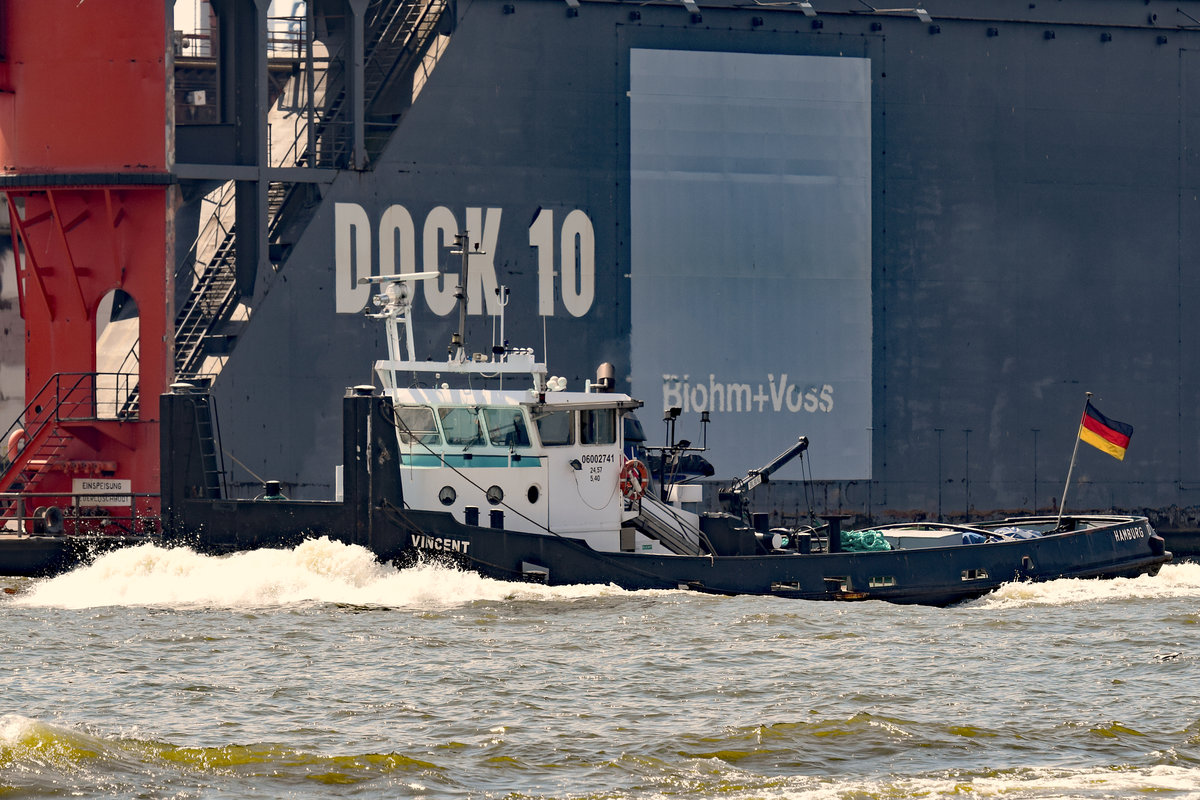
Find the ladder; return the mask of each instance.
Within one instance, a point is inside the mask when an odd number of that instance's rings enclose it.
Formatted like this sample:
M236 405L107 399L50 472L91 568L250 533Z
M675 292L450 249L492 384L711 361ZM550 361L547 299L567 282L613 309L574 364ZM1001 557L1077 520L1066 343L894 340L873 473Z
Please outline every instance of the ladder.
M641 497L638 516L631 520L628 524L648 537L658 541L673 553L680 555L699 555L703 552L700 543L702 534L697 528L685 522L681 516L670 506L647 494Z
M204 480L204 497L211 499L221 499L224 473L219 455L216 432L215 411L207 394L198 394L194 397L196 408L195 416Z

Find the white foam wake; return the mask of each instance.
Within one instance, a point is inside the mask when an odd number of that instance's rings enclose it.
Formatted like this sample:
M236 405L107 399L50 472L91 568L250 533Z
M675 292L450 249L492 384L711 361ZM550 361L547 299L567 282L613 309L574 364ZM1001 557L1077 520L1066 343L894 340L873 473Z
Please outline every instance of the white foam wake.
M723 795L728 800L760 799L773 800L839 800L846 797L918 797L930 800L957 800L962 797L1001 798L1008 800L1098 800L1152 796L1182 800L1200 800L1200 792L1196 788L1200 770L1190 766L1123 767L1084 767L1080 769L1037 767L1002 770L981 770L976 774L953 772L920 776L893 775L883 779L862 778L845 780L832 780L808 776L786 777L767 788L755 787L749 792L735 790Z
M1164 565L1156 576L1144 575L1134 578L1098 579L1063 579L1039 583L1009 583L995 592L979 600L977 604L985 606L1042 605L1057 605L1143 599L1200 598L1200 563L1178 562Z
M534 600L559 600L628 594L615 587L594 585L551 587L499 581L438 565L425 564L402 570L377 562L367 549L322 538L309 540L292 549L265 549L218 557L202 555L185 548L165 548L150 544L113 551L86 566L55 578L38 581L10 598L13 604L30 607L84 608L110 606L257 608L315 602L394 607L454 606L477 601ZM1103 580L1066 579L1040 583L1011 583L971 604L984 607L1067 604L1141 599L1200 598L1200 563L1181 562L1165 565L1157 576Z
M497 581L438 565L425 564L402 570L377 562L367 549L322 538L309 540L292 549L264 549L218 557L202 555L185 548L165 548L148 544L114 551L98 558L94 563L57 577L37 582L11 599L15 605L34 607L83 608L110 606L141 606L257 608L315 602L391 607L456 605L486 600L559 600L622 593L614 587L596 586L552 587Z

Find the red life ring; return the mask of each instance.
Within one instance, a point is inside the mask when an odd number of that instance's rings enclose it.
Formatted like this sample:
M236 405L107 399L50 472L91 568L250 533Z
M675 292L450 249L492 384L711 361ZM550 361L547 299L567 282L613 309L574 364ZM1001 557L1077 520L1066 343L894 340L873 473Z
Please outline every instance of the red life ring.
M24 429L17 427L10 435L7 442L7 456L10 463L16 460L27 444L28 441Z
M640 460L634 459L625 462L621 468L620 477L620 486L622 495L628 500L636 501L644 494L649 485L649 474L647 468Z

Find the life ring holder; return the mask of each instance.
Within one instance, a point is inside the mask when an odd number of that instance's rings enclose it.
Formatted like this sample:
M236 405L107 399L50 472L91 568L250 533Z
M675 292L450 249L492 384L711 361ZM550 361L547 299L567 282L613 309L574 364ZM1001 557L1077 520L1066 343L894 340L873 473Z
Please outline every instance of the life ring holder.
M9 463L15 461L28 444L28 438L23 428L17 427L10 435L7 441L7 456Z
M630 459L622 465L620 473L620 490L625 499L632 502L639 500L649 487L649 472L644 463L637 459Z

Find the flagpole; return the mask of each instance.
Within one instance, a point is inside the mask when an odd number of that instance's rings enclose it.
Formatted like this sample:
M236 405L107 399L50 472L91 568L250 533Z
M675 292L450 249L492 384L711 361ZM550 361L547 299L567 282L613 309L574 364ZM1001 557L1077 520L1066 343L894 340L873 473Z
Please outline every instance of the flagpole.
M1056 522L1056 529L1060 526L1064 508L1066 495L1070 485L1071 477L1076 460L1080 438L1079 431L1077 428L1073 451L1063 492L1059 504L1058 514ZM1085 392L1085 406L1080 417L1080 426L1082 426L1082 420L1087 411L1087 405L1092 395L1092 392Z

